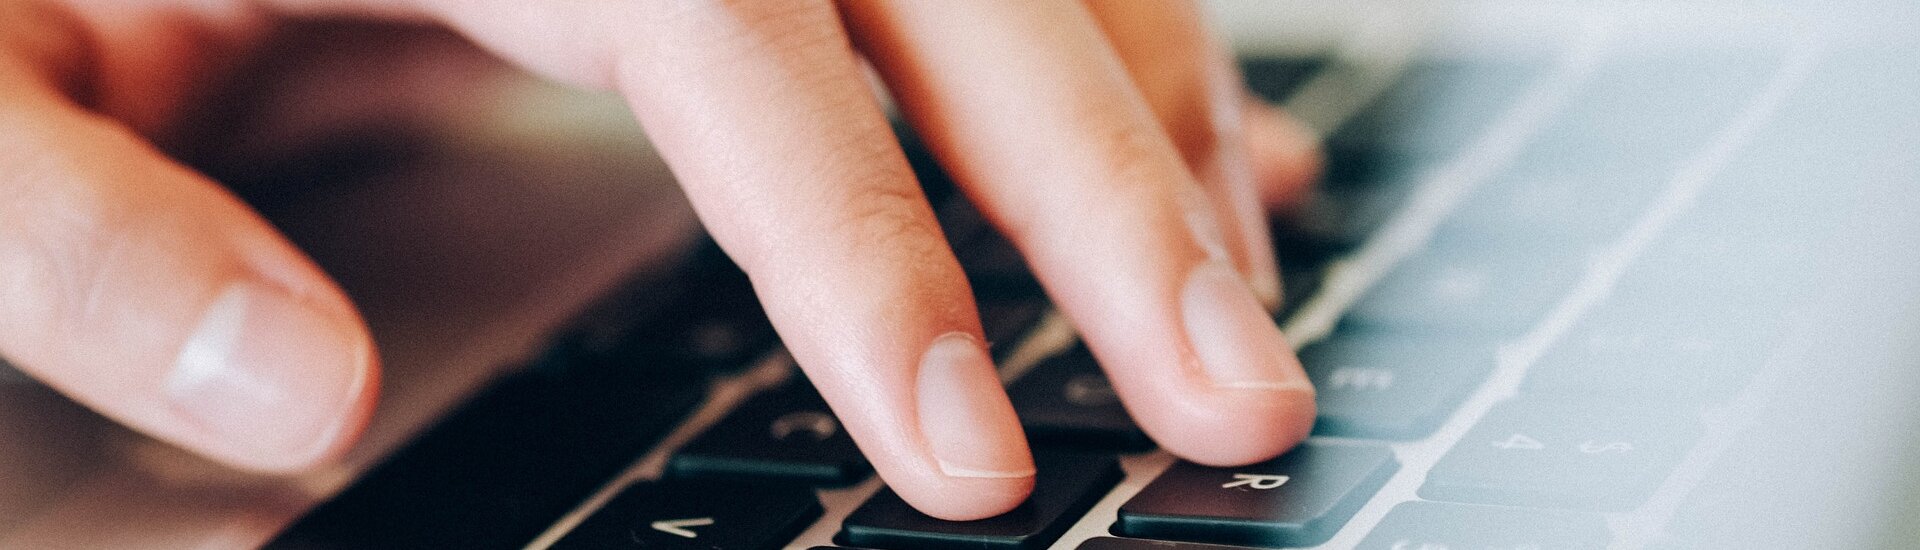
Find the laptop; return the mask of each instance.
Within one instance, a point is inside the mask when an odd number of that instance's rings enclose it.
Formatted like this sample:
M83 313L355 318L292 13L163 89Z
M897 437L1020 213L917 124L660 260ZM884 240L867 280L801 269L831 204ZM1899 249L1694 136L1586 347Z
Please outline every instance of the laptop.
M499 170L493 176L566 183L571 195L452 176L423 190L395 190L380 179L452 173L416 170L328 188L327 213L296 197L250 197L342 280L367 311L392 373L374 431L344 466L292 480L239 476L111 425L9 371L0 370L0 548L740 548L1200 550L1311 548L1406 550L1605 548L1913 548L1920 536L1920 206L1920 6L1894 2L1435 3L1213 2L1253 90L1288 109L1326 136L1329 168L1311 200L1273 223L1289 299L1276 317L1297 346L1321 399L1313 437L1281 458L1240 468L1202 468L1154 450L1007 243L991 232L905 131L902 139L973 284L994 354L1037 454L1037 492L1012 514L969 523L922 517L886 490L784 353L738 269L699 235L659 161L630 158L645 145L614 103L525 83L470 151L438 152L421 161L454 166L557 145L619 160L591 173ZM315 246L339 231L334 206L399 237ZM408 196L454 197L456 217L379 207ZM501 229L491 216L561 210L570 218ZM417 246L435 246L437 264L417 259Z

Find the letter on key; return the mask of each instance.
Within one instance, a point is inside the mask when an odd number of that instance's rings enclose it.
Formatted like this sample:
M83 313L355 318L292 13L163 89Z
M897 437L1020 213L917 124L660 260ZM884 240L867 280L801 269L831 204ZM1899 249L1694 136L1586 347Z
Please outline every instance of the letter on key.
M1234 469L1211 468L1183 462L1172 466L1120 508L1116 534L1132 537L1268 546L1312 546L1326 541L1367 501L1399 466L1386 447L1332 444L1309 442L1272 461Z

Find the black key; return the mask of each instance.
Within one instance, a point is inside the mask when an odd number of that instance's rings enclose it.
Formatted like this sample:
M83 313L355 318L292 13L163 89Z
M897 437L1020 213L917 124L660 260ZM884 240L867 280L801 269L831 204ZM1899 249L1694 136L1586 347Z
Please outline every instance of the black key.
M1123 475L1116 460L1109 456L1056 453L1040 453L1035 456L1038 472L1033 495L1013 511L988 519L965 522L949 522L928 517L916 511L890 490L883 490L854 511L846 520L836 543L892 550L949 550L1037 549L1049 546L1116 484Z
M1426 158L1446 158L1470 144L1515 104L1547 66L1545 56L1511 62L1489 63L1478 61L1439 61L1418 63L1406 68L1392 86L1328 138L1328 149L1333 150L1355 146Z
M1447 418L1471 390L1482 382L1495 363L1495 344L1458 339L1392 335L1366 331L1346 330L1302 350L1301 359L1317 390L1318 416L1314 433L1339 436L1404 440L1424 437Z
M1076 550L1254 550L1246 548L1193 543L1101 537L1087 540L1080 545Z
M1043 362L1009 386L1008 393L1030 439L1038 446L1077 447L1114 450L1146 450L1154 444L1131 419L1093 357L1083 346Z
M1032 275L1023 256L1011 243L989 227L972 236L949 236L957 258L977 293L992 297L1042 297L1042 291L1037 280Z
M685 377L678 378L618 364L530 370L499 381L338 495L311 512L270 543L269 548L520 548L647 451L705 396L704 385Z
M1248 90L1269 102L1282 102L1328 63L1329 59L1325 57L1258 57L1239 60L1239 64Z
M1309 442L1278 458L1266 462L1237 468L1211 468L1184 462L1176 463L1120 508L1115 534L1132 537L1269 546L1312 546L1326 541L1383 485L1399 465L1386 447Z
M626 364L625 368L677 372L689 369L724 373L744 369L771 352L779 340L760 306L747 277L715 246L709 245L691 253L691 258L667 281L640 281L600 302L557 339L538 366L546 368L610 362Z
M1396 505L1358 546L1360 550L1477 549L1596 550L1605 549L1610 541L1610 533L1602 518L1594 515L1563 511L1465 505L1414 501Z
M929 199L935 206L935 213L950 246L977 293L986 296L1014 296L1035 297L1042 296L1038 281L1032 276L1023 256L1010 241L996 231L982 214L964 197L955 193ZM944 179L942 174L933 177Z
M976 300L979 309L984 335L996 361L1004 359L1021 339L1037 325L1049 309L1049 305L1044 296L1036 292L1013 294L998 292L993 289L975 286Z
M1661 407L1650 403L1593 404L1539 399L1507 402L1497 406L1438 462L1419 491L1421 498L1444 501L1555 508L1577 508L1613 511L1628 509L1642 502L1693 444L1699 432L1697 415L1690 409Z
M745 274L729 261L721 258L710 260L713 264L701 273L695 287L680 294L680 299L654 323L665 329L646 332L646 337L636 342L640 349L629 352L629 357L642 358L656 357L698 369L726 372L745 368L770 352L780 341L765 314Z
M761 483L743 484L673 481L630 486L551 547L557 550L642 549L730 550L779 549L820 516L822 510L812 490L803 487Z
M1358 247L1396 212L1412 186L1376 184L1367 186L1351 185L1332 185L1312 191L1297 213L1279 220L1275 229L1276 241L1282 244L1308 244L1316 248L1332 252L1346 252Z
M670 474L677 477L704 477L728 479L758 478L782 480L824 486L843 486L865 479L871 472L871 466L845 432L824 401L805 379L798 379L770 392L751 398L680 451L670 462Z

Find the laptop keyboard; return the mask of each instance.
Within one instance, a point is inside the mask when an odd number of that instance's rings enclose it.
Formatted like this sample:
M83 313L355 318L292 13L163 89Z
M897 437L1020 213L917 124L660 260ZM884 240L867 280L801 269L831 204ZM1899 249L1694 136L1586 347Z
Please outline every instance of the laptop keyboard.
M1290 304L1279 316L1296 339L1321 403L1313 438L1281 458L1240 468L1203 468L1162 454L1127 417L1091 355L1074 342L1019 258L953 191L925 153L903 139L975 288L995 357L1008 365L1009 392L1037 452L1038 482L1031 500L1006 516L959 524L921 516L883 486L822 401L784 357L742 274L711 247L690 258L674 283L615 295L568 330L533 364L489 388L275 539L272 548L781 548L952 549L1213 550L1315 546L1415 550L1478 548L1607 548L1621 534L1611 526L1668 488L1670 474L1714 426L1702 414L1747 396L1789 314L1809 296L1790 279L1732 276L1741 273L1792 273L1798 263L1819 261L1805 238L1747 227L1738 193L1701 192L1712 167L1704 151L1737 136L1725 132L1783 81L1791 63L1748 57L1675 67L1577 50L1544 60L1415 59L1394 71L1392 84L1329 133L1326 180L1300 214L1273 222ZM1243 65L1256 91L1277 103L1348 60L1330 56L1251 59ZM1645 106L1621 128L1605 112ZM1781 297L1757 309L1739 294ZM1660 209L1692 208L1680 221Z

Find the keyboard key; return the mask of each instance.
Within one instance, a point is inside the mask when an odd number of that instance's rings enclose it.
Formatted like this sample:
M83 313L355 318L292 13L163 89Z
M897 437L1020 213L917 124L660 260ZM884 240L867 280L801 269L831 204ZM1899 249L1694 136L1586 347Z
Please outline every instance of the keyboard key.
M1039 282L1031 274L1023 255L1002 235L987 220L965 197L957 193L933 199L936 217L956 257L977 293L983 295L1016 296L1041 296Z
M1266 462L1237 468L1211 468L1184 462L1176 463L1120 508L1115 534L1131 537L1266 546L1311 546L1327 541L1383 485L1399 465L1386 447L1308 442L1278 458Z
M1366 331L1348 330L1334 334L1330 339L1310 345L1301 352L1302 361L1317 390L1318 416L1314 431L1318 435L1406 440L1424 437L1448 417L1465 397L1486 378L1495 363L1495 344L1443 338L1392 335Z
M844 486L865 479L871 472L871 466L833 415L825 402L805 379L796 379L781 387L751 398L684 448L670 462L669 473L677 477L698 477L740 480L759 478L788 481L823 486Z
M1326 269L1343 251L1338 245L1318 240L1314 236L1292 230L1285 219L1274 218L1268 223L1274 239L1275 253L1282 271L1283 295L1283 307L1298 307L1317 291Z
M1037 447L1076 447L1122 451L1148 450L1154 444L1130 418L1094 358L1083 346L1044 361L1008 387L1009 395L1027 433Z
M1003 360L1013 350L1015 345L1041 321L1051 306L1039 292L1010 294L991 289L975 286L976 302L979 309L984 336L996 360Z
M1359 545L1358 550L1477 549L1598 550L1607 548L1611 534L1600 516L1562 511L1464 505L1415 501L1396 505Z
M627 368L679 373L691 370L724 373L747 368L772 351L779 341L745 275L717 247L710 244L693 252L685 267L667 282L641 281L599 303L559 337L536 368L568 368L612 362L625 364Z
M629 487L552 546L557 550L642 549L708 550L717 548L749 550L781 548L823 513L813 491L802 487L760 483L741 484L678 481L639 484Z
M463 548L467 549L520 548L646 452L705 396L705 386L687 377L677 378L621 364L528 370L498 382L385 461L339 495L315 509L270 543L269 548Z
M1353 326L1382 329L1423 330L1453 334L1472 334L1500 338L1519 335L1543 318L1576 283L1584 269L1584 256L1525 241L1469 242L1436 240L1429 250L1404 261L1359 300L1343 322Z
M1550 167L1565 173L1605 173L1662 175L1709 146L1716 133L1731 124L1780 68L1779 59L1770 53L1744 49L1741 53L1673 56L1617 55L1600 66L1514 162L1521 167Z
M1306 200L1295 214L1282 219L1275 231L1284 240L1304 240L1334 252L1347 252L1358 247L1376 230L1392 217L1411 189L1408 185L1375 184L1367 186L1337 186L1312 190Z
M1327 57L1261 57L1242 59L1238 62L1248 90L1269 102L1282 102L1330 61Z
M746 368L770 352L780 341L764 312L745 274L728 261L708 270L698 286L685 292L655 323L667 329L650 332L635 343L642 349L629 352L629 356L638 358L659 357L698 369L725 372Z
M1054 453L1040 453L1035 456L1038 475L1033 495L1016 509L1000 516L969 522L949 522L928 517L916 511L890 490L882 490L852 513L845 521L837 542L841 544L890 550L955 550L1040 549L1050 545L1116 484L1123 475L1116 460L1108 456Z
M1606 396L1630 402L1649 400L1706 405L1724 403L1740 390L1762 367L1772 349L1776 328L1756 326L1712 313L1689 311L1683 306L1656 308L1645 306L1629 308L1609 304L1596 309L1564 336L1529 369L1522 391L1537 395L1573 395Z
M1651 312L1670 307L1721 315L1720 324L1737 324L1789 315L1813 301L1832 284L1832 266L1845 261L1832 241L1823 238L1821 224L1782 222L1783 215L1754 214L1752 210L1712 213L1695 210L1672 226L1643 253L1621 279L1610 302L1647 307Z
M1407 67L1392 86L1328 139L1328 149L1356 146L1427 158L1447 158L1469 145L1515 104L1536 80L1548 60L1545 55L1531 59L1516 59L1511 62L1491 63L1480 61L1423 61Z
M1539 399L1532 401L1509 401L1496 407L1439 461L1418 493L1424 499L1456 502L1554 508L1571 508L1618 511L1640 504L1699 437L1698 417L1690 409L1661 407L1645 402L1594 403Z
M1591 250L1611 243L1627 231L1648 209L1656 197L1668 187L1667 166L1651 167L1652 172L1629 173L1624 171L1579 171L1549 164L1512 169L1476 188L1436 231L1456 240L1497 238L1537 240L1546 245L1565 247L1570 250Z
M1194 543L1101 537L1087 540L1077 547L1077 550L1253 550L1245 548Z

